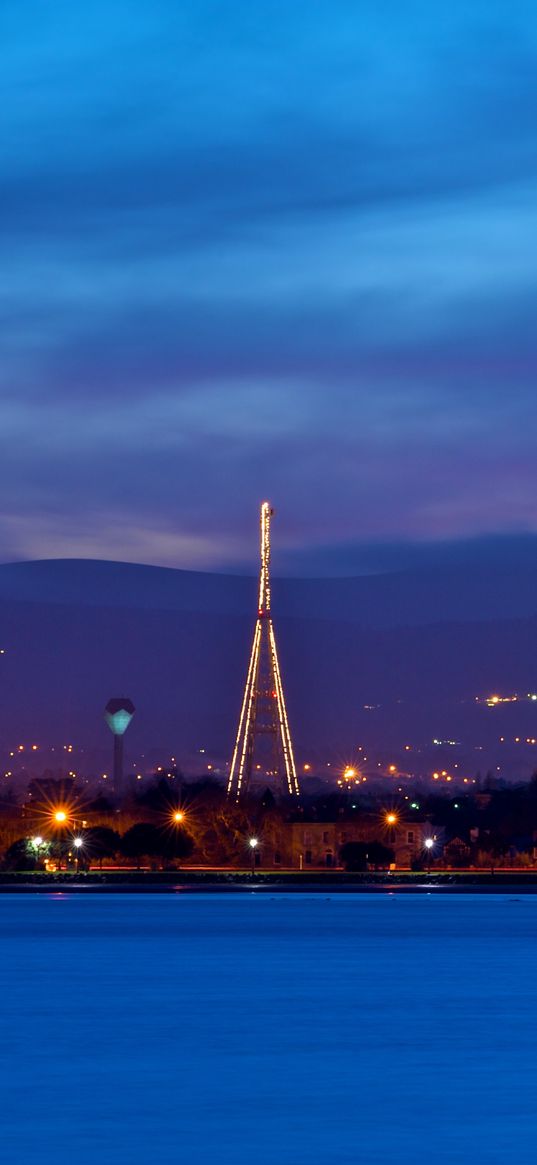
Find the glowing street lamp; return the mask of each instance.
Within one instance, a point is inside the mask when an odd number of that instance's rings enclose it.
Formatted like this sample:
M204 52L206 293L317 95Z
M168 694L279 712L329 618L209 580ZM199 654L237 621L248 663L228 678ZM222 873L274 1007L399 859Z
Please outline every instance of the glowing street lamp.
M387 829L388 840L391 844L395 844L396 837L395 828L398 823L398 815L392 811L386 813L384 818Z
M52 824L57 828L58 836L57 844L58 862L58 869L61 870L62 866L62 843L65 843L65 830L68 820L68 814L66 810L61 808L59 808L52 813Z
M80 849L82 849L84 842L82 838L73 838L73 846L75 846L76 851L75 858L77 865L77 875L80 859Z
M256 851L259 844L259 840L255 837L251 837L248 843L250 847L251 851L252 859L252 874L255 870L255 863Z
M185 815L183 811L178 810L173 813L173 822L176 824L181 824L184 820Z
M431 837L427 837L424 842L425 847L427 854L427 865L428 873L430 873L431 867L432 852L434 845L434 839Z

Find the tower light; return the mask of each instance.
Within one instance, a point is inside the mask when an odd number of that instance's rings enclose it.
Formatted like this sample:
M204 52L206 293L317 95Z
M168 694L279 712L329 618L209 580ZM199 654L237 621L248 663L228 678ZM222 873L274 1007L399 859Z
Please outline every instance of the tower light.
M261 561L258 594L258 610L237 733L231 764L227 790L229 796L234 795L236 802L248 790L252 772L256 740L259 735L272 736L274 750L273 770L279 776L283 790L294 796L299 796L299 785L279 663L271 611L270 558L271 552L270 530L273 510L269 502L262 502L260 516L260 553Z

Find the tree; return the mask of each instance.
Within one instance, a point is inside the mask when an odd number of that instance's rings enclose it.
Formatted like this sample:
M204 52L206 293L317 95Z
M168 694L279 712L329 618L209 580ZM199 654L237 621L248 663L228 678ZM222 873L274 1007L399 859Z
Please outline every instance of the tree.
M137 805L159 814L178 807L180 799L180 788L174 788L169 779L165 776L161 776L148 787L140 791L136 798Z
M259 802L260 809L265 813L271 813L276 811L276 801L271 789L267 786Z
M185 829L175 826L160 832L161 846L159 852L162 857L168 860L181 859L187 858L192 854L194 847L193 839Z
M142 856L150 857L162 854L162 834L156 826L150 823L142 822L132 826L120 839L120 848L125 857L136 860L137 868L140 868Z
M96 813L103 814L112 813L113 809L111 801L104 794L100 794L95 798L84 806L86 813Z
M372 867L376 868L389 866L394 860L394 851L380 841L374 840L369 842L347 842L341 847L340 856L347 870L364 871Z
M347 871L366 871L368 867L368 847L367 843L358 841L353 841L343 844L340 850L340 858L344 865Z
M376 869L388 866L395 861L394 851L390 848L379 841L374 840L367 845L368 856L368 864Z
M508 848L508 843L504 837L498 833L489 832L487 836L482 838L482 843L488 855L489 862L491 873L493 874L498 861L505 858Z
M30 844L27 838L20 838L10 845L5 854L3 864L4 868L8 870L21 871L35 870L40 864L37 855L32 849Z
M211 865L227 865L236 866L244 865L247 853L247 839L252 833L252 823L242 807L234 804L224 796L219 803L210 808L205 806L189 819L196 849L202 862Z
M105 826L92 827L85 831L84 836L84 850L87 857L91 859L96 858L99 862L100 868L102 868L103 857L112 857L121 849L121 839L119 834L114 830Z

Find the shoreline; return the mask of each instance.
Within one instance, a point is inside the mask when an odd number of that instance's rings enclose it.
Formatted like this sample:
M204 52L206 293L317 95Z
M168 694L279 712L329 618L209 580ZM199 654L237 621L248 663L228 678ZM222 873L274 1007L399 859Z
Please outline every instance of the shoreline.
M314 875L295 872L286 873L235 871L94 871L82 873L67 871L53 873L39 872L0 872L0 894L65 892L74 893L181 893L185 894L208 893L302 893L319 894L378 893L436 894L455 893L498 893L537 894L537 871L499 871L495 873L474 871L418 872L347 873L339 871Z

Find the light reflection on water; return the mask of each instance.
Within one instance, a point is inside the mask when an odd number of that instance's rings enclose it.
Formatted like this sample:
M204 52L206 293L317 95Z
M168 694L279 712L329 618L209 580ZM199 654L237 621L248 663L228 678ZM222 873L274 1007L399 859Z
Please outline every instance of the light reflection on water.
M0 977L3 1017L1 1042L2 1158L8 1165L50 1164L72 1157L76 1165L212 1165L356 1165L408 1165L425 1156L437 1165L503 1165L515 1156L532 1159L535 1132L534 1067L537 1027L535 1008L537 897L509 895L458 896L257 894L135 895L55 893L48 895L0 895Z

